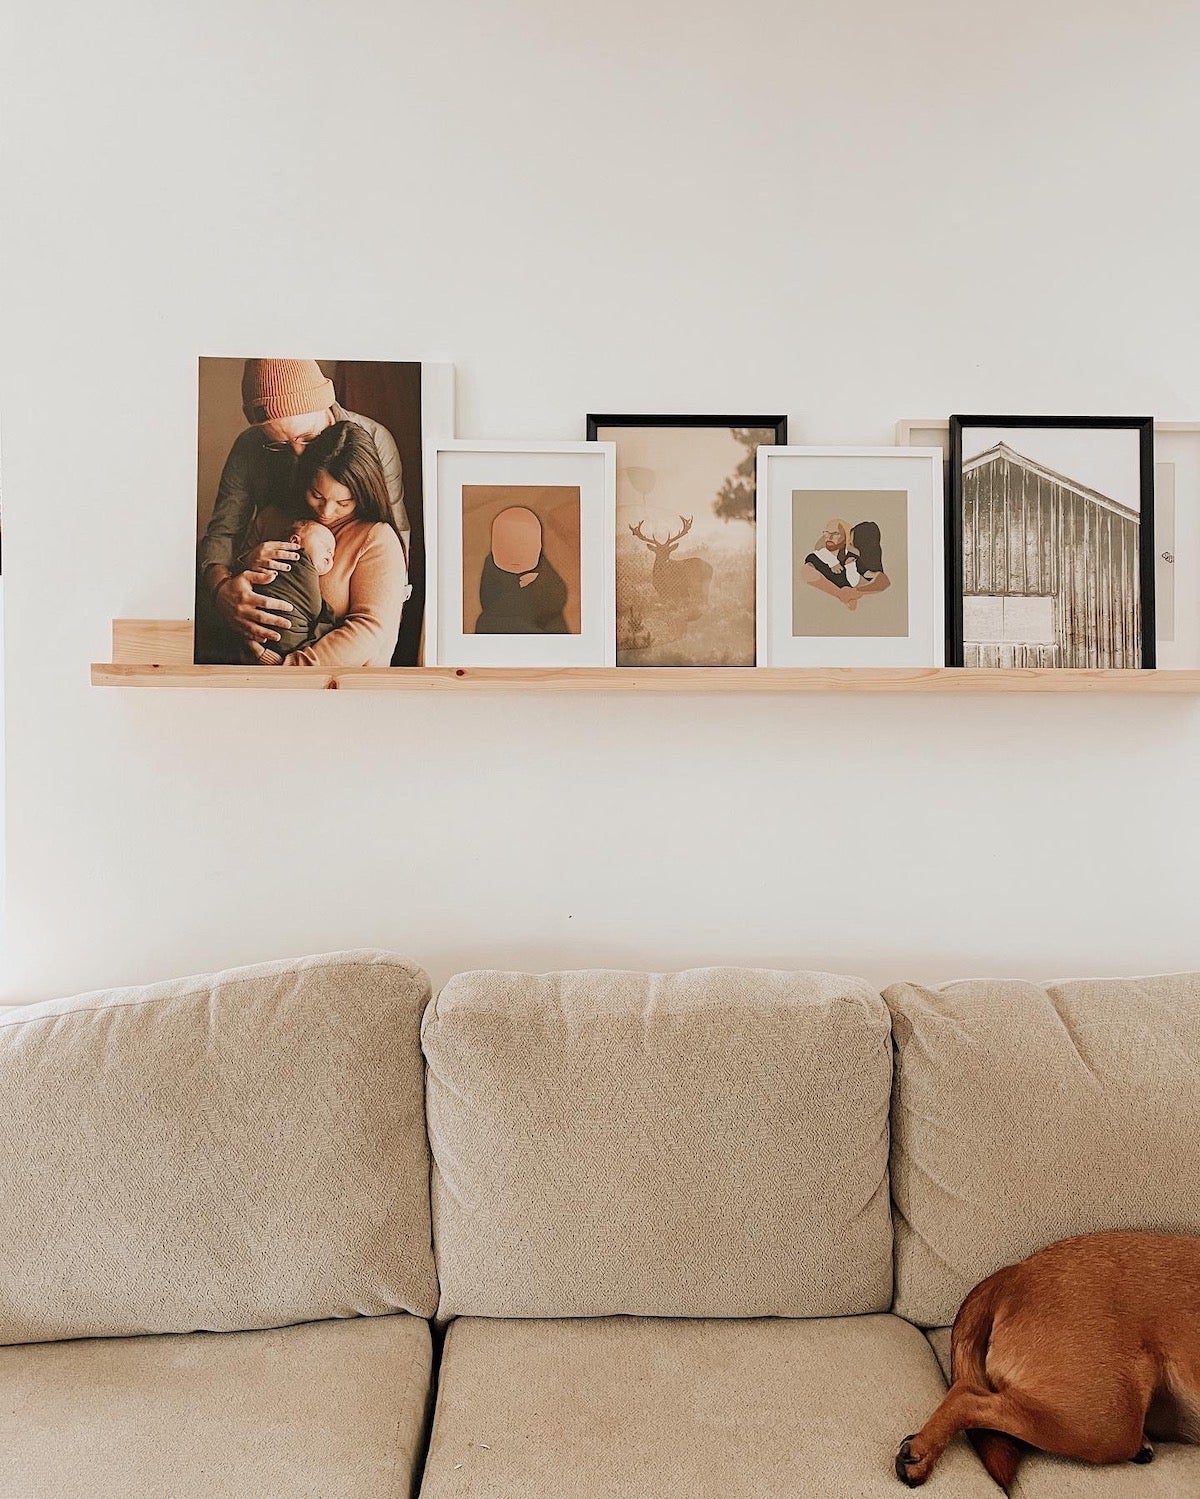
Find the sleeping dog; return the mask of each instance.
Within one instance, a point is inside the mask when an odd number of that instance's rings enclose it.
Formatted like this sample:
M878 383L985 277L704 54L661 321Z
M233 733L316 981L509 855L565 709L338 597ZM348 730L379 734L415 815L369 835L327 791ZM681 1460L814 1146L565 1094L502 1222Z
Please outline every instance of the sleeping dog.
M1200 1238L1118 1231L1064 1239L987 1278L968 1295L956 1317L951 1336L952 1383L944 1399L922 1429L902 1442L895 1461L896 1474L912 1488L924 1482L952 1437L965 1429L988 1472L1007 1493L1024 1448L1031 1447L1091 1463L1150 1462L1152 1438L1200 1443Z

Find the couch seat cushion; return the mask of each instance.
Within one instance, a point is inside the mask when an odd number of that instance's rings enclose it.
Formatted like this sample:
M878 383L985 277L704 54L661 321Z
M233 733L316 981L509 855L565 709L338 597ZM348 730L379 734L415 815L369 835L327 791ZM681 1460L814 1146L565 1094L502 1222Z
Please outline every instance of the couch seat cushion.
M203 1333L47 1343L0 1348L0 1494L9 1499L315 1499L398 1499L415 1491L431 1385L431 1341L427 1323L404 1314L241 1333Z
M823 1320L694 1320L682 1319L456 1320L448 1330L422 1499L708 1499L831 1499L835 1495L895 1499L894 1451L903 1437L920 1425L944 1393L944 1382L924 1336L898 1318L885 1314ZM923 1492L949 1499L994 1499L996 1489L961 1438L955 1442Z
M1155 1460L1147 1467L1131 1464L1099 1467L1038 1453L1024 1455L1010 1499L1178 1499L1182 1496L1200 1494L1200 1447L1171 1443L1155 1443ZM947 1381L950 1377L950 1327L932 1329L927 1334Z

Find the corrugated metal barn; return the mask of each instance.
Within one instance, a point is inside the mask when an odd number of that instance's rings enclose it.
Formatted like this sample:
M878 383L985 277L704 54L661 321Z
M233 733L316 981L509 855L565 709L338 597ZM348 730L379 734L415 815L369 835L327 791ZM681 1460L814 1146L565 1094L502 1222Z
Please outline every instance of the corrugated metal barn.
M963 463L962 485L963 624L965 666L1134 668L1140 665L1139 520L1138 513L1039 464L1001 443Z

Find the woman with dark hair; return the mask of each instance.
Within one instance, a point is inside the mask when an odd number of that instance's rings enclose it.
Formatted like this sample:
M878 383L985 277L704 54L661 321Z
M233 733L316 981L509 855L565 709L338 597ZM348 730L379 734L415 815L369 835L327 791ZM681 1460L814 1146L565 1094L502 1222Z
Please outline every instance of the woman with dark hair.
M239 561L242 569L288 572L301 558L293 527L301 520L317 520L335 537L333 564L320 579L320 594L334 617L334 627L316 641L283 657L282 665L390 666L397 639L403 606L409 590L405 552L395 525L382 465L371 434L354 422L339 420L308 442L298 462L295 486L287 504L263 509L253 523L250 548ZM281 659L261 643L251 646L253 659L263 664L281 664ZM287 543L286 549L267 543Z
M890 581L883 569L881 535L878 523L865 519L851 528L849 545L845 561L847 583L858 594L882 592L890 586Z

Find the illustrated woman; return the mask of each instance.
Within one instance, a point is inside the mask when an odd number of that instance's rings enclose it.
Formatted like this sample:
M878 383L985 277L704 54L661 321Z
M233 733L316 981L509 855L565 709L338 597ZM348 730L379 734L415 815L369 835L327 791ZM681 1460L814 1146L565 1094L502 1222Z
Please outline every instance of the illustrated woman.
M316 520L334 535L333 563L320 579L320 593L333 617L334 627L317 640L280 658L266 643L256 642L249 648L253 659L263 664L314 665L325 667L390 666L409 585L405 553L394 523L381 462L371 435L356 423L339 420L308 442L298 462L295 488L288 504L266 508L255 520L252 546L239 561L243 571L288 571L300 554L292 539L297 521Z
M482 569L479 587L481 610L474 627L476 634L568 633L564 612L568 596L565 581L544 555L542 524L535 512L523 507L509 507L493 518L490 550Z
M865 519L854 526L850 534L850 544L844 561L848 585L859 594L884 592L890 585L890 581L883 569L881 534L878 524Z

